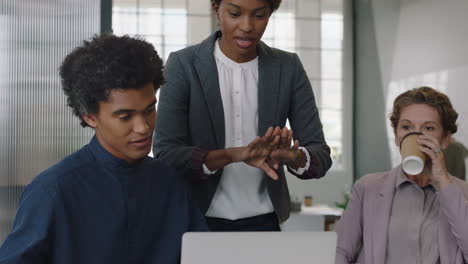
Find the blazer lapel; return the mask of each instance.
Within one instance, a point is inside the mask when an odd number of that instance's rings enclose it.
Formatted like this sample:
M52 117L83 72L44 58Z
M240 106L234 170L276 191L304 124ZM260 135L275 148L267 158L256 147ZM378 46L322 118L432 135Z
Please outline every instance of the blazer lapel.
M440 261L442 263L455 263L453 259L451 259L451 256L455 257L456 255L456 250L457 246L456 245L454 246L451 240L449 235L447 234L447 230L451 230L450 229L449 223L448 223L446 218L443 216L442 212L439 212L439 218L438 241Z
M194 62L194 64L200 79L200 84L203 90L204 95L210 115L211 122L214 129L213 133L215 134L216 140L216 144L218 148L225 148L225 126L223 105L219 85L219 81L216 63L213 52L215 43L219 33L217 32L202 42L198 51L197 58Z
M439 210L438 240L439 252L440 259L440 263L456 263L457 257L457 251L458 247L451 231L451 228L447 218L443 213L442 207Z
M280 125L277 116L278 95L279 91L281 69L281 65L279 61L272 52L271 48L262 42L260 42L257 47L259 59L258 101L258 135L262 136L270 126L276 126Z
M373 249L373 259L372 263L384 263L385 261L387 243L388 235L388 229L389 221L395 188L396 179L400 169L400 166L391 170L382 180L382 184L377 192L377 196L374 200L373 208L374 216L374 224L372 232Z

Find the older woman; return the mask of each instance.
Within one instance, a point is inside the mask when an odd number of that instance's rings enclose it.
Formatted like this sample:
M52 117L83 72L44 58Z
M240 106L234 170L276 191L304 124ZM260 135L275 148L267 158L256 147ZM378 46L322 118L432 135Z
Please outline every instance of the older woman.
M451 135L457 131L456 120L458 115L452 106L447 96L429 87L422 87L405 92L395 99L390 119L395 135L395 144L399 146L401 139L407 134L413 132L423 133L418 138L419 149L428 156L423 171L417 175L405 174L400 165L387 172L370 174L363 177L354 185L351 199L337 227L338 241L336 252L336 263L362 263L371 264L384 263L388 264L417 263L431 264L468 263L468 184L448 174L446 169L442 150L448 145Z
M272 13L279 7L281 0L211 0L220 29L201 43L173 53L168 58L165 73L166 83L161 90L154 150L156 156L179 170L190 178L190 186L193 196L207 217L210 229L214 231L268 231L279 230L278 220L283 221L289 217L289 195L284 170L277 164L283 164L300 179L321 178L331 166L330 151L324 139L322 128L309 79L297 55L269 47L261 39ZM294 132L295 144L291 147L292 132L284 128L288 118ZM245 152L259 153L252 161ZM255 136L263 136L259 145ZM276 146L273 140L281 138ZM274 131L268 127L277 127Z

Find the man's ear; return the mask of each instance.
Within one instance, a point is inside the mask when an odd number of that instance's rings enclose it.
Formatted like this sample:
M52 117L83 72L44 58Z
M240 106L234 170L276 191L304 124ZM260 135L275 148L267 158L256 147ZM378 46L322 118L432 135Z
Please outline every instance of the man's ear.
M83 114L82 117L83 119L90 127L95 128L98 126L98 121L97 117L93 114Z

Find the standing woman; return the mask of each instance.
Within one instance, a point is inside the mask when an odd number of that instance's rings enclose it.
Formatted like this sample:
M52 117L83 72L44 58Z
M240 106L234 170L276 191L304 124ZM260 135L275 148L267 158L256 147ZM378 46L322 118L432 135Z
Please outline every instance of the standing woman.
M283 165L300 179L321 178L331 166L330 151L325 141L319 116L310 82L297 55L269 47L260 40L267 26L271 14L279 7L281 0L212 0L211 2L221 29L200 43L171 54L166 64L165 75L166 83L161 90L154 146L155 155L189 177L192 195L206 216L211 231L279 231L279 223L288 219L290 211L290 200ZM288 118L291 125L291 131L284 127Z

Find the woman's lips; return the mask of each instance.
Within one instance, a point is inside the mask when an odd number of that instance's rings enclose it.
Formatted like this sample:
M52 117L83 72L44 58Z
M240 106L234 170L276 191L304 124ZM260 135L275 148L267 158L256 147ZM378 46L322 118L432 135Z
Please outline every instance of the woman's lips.
M239 46L241 48L248 48L254 44L254 43L253 39L249 38L242 38L236 37L238 38L235 38L237 46Z

